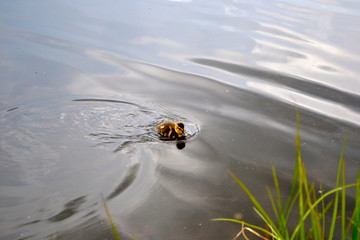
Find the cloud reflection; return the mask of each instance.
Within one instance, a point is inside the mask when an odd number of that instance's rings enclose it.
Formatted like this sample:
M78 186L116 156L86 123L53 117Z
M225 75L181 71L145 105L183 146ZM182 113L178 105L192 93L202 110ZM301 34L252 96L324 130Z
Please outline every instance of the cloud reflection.
M277 86L274 84L268 84L257 82L248 81L247 84L250 87L256 89L256 91L261 92L288 103L294 104L295 103L303 108L326 116L332 118L351 123L355 125L359 125L360 121L360 114L346 107L340 103L334 102L327 99L318 98L289 88L284 88L284 86Z
M184 47L184 44L171 40L167 38L155 37L142 37L134 41L135 44L144 45L157 45L165 47L181 48Z

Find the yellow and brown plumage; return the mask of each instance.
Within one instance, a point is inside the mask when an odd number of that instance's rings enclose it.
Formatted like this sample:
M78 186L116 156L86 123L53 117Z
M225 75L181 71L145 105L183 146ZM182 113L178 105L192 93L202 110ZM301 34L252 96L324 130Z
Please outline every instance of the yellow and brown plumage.
M173 123L175 122L164 122L157 126L156 128L161 136L164 137L171 139L181 139L185 137L185 131L184 133L185 128L183 123L181 122Z

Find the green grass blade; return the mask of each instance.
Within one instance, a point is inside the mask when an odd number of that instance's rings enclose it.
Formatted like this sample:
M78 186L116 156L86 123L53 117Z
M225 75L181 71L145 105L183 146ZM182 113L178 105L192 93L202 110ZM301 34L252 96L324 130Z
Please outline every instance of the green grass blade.
M299 186L298 185L299 193L298 209L299 218L300 224L299 222L300 230L300 238L301 240L305 240L305 227L304 222L302 217L304 213L304 178L305 178L303 169L304 170L301 153L301 148L300 127L300 115L298 107L296 105L296 136L295 140L296 144L296 166L298 169L298 174L297 179Z
M272 173L273 177L274 185L276 191L277 203L277 207L279 212L282 212L283 209L281 195L280 188L276 172L274 165L272 168Z
M322 206L322 211L320 215L320 217L322 221L323 225L322 223L322 235L321 239L325 239L326 222L326 218L325 217L330 208L333 206L333 200L332 200L327 204L325 206L324 201L325 200L322 200L321 203L323 207Z
M287 211L284 210L284 221L288 222L288 221L290 217L297 200L298 200L299 196L299 191L297 191L295 195L290 199L287 209Z
M360 199L360 169L359 169L357 178L356 197L356 201L355 205L353 222L352 227L352 240L359 240L360 238Z
M255 225L250 224L246 222L238 220L227 218L217 218L213 219L210 220L214 221L221 221L232 222L242 224L251 228L254 229L258 230L274 238L274 239L278 239L276 235L263 228L259 227Z
M316 240L323 239L322 236L322 231L319 213L319 208L317 204L315 207L311 209L311 216L310 214L311 220L311 231L308 233L312 233L312 238ZM309 210L312 205L313 201L315 201L317 197L317 195L315 191L315 187L313 182L310 186L307 179L306 169L305 168L303 169L304 175L304 179L303 179L305 194L306 192L306 203ZM309 237L306 238L309 239Z
M336 220L338 212L339 194L338 190L335 194L335 198L334 205L333 213L330 226L329 235L328 239L330 240L333 239L334 229L335 231ZM342 173L343 164L344 160L344 154L346 145L347 137L346 135L346 137L343 144L341 154L339 163L338 168L336 180L336 187L337 189L340 185L340 180Z
M298 162L297 160L294 168L292 182L290 188L290 193L285 206L284 211L285 213L289 213L289 209L293 199L294 194L298 194L298 190L297 187L298 183L299 167ZM296 145L296 156L298 156L298 152L301 152L301 146L297 144L300 143L300 117L299 110L297 106L295 106L296 116L296 139L295 137Z
M104 208L106 212L107 217L109 222L114 236L116 240L120 240L120 237L117 231L116 227L114 223L108 207L106 202L102 197L102 203Z
M275 234L278 235L279 235L279 231L275 224L270 217L266 212L264 209L254 196L249 190L242 182L242 181L235 176L230 170L227 170L228 174L234 179L243 190L250 199L254 205L255 207L261 214L272 229L274 229Z
M331 240L333 239L333 236L335 228L337 215L338 208L339 196L339 191L335 192L334 206L333 210L333 214L331 220L329 234L328 239ZM337 186L339 185L337 184L336 184Z
M324 227L326 227L326 223L325 218L327 210L326 209L324 200L321 201L321 206L322 212L320 214L320 218L322 221L322 227L323 233L321 234L323 234L322 238L324 239L324 232L326 228ZM319 190L319 194L320 193L322 197L323 194L323 188L321 183ZM330 204L329 208L331 206Z
M274 212L276 218L279 223L279 215L276 204L272 195L270 188L267 185L266 189L269 197L270 202Z
M320 217L319 210L318 206L315 206L313 210L311 212L311 225L312 223L307 239L312 239L317 240L324 239L320 236L322 236L322 230L320 221ZM309 208L312 204L312 202L316 200L317 195L316 195L314 183L312 183L310 187L307 190L308 194L308 198L307 200Z
M298 168L298 164L295 164L295 168L294 169L292 182L290 188L290 192L285 205L284 210L283 212L287 215L289 215L292 210L293 204L292 205L293 199L293 198L296 194L298 196L299 193L297 188L298 184L298 175L299 173Z
M270 189L267 189L272 207L273 207L277 222L279 230L281 234L285 239L289 239L289 235L287 225L287 220L289 220L285 217L287 214L284 209L282 203L282 198L278 179L275 167L273 165L272 170L273 180L276 193L276 204L271 194Z
M302 218L303 218L303 221L308 217L311 212L312 208L316 207L322 201L327 197L331 195L331 194L335 194L345 188L355 187L358 185L356 184L349 184L347 185L333 189L334 190L329 191L323 195L314 202L305 213ZM300 229L300 225L298 224L294 230L293 234L291 238L293 240L298 233Z
M341 192L341 227L342 239L346 239L346 189L343 189ZM344 186L345 184L345 180L346 176L345 175L345 160L343 160L342 163L342 184L340 185Z
M319 219L318 218L319 224L319 229L320 239L325 239L326 220L326 218L325 217L328 211L331 207L333 205L333 201L331 199L325 206L325 202L323 198L319 203L318 206L319 204L321 208L321 212L320 210L317 210L318 215ZM321 184L320 187L319 192L323 197L323 189ZM317 196L315 196L313 200L314 200L314 203L317 199ZM315 187L314 190L315 192Z
M261 213L255 208L254 207L255 212L261 217L266 224L271 230L274 234L274 231L276 234L276 232L272 226L271 223L269 223ZM284 238L280 236L282 235L278 236L277 235L276 239L282 239Z
M346 239L346 188L342 190L341 199L341 227L342 239ZM340 184L343 186L345 186L346 182L345 163L344 154L345 154L345 150L349 134L347 134L344 140L341 152L340 159L340 163L342 183Z
M299 169L299 199L298 203L299 211L298 209L299 217L300 235L300 239L303 240L305 240L305 228L304 219L301 217L304 216L304 198L303 183L303 179L302 166L300 166Z

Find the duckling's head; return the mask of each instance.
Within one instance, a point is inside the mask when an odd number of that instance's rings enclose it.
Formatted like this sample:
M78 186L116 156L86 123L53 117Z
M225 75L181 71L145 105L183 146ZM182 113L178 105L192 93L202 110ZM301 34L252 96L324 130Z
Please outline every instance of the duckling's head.
M177 122L179 123L176 123L175 127L175 131L178 135L179 137L183 137L184 135L184 131L185 127L183 123L181 122Z

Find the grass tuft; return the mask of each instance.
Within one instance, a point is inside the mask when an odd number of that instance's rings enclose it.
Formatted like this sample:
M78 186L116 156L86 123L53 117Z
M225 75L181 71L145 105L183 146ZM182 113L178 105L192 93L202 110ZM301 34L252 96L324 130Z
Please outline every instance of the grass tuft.
M250 199L254 206L255 211L265 223L265 228L250 224L244 221L240 221L232 219L223 218L211 219L214 221L228 221L241 224L241 230L233 240L237 239L241 236L246 239L248 239L245 233L249 232L262 239L291 240L304 240L308 239L321 240L326 238L330 240L335 238L335 232L338 232L343 240L349 239L356 240L360 240L360 169L358 173L356 183L346 185L345 162L344 156L348 135L346 135L341 151L337 173L335 189L329 191L324 194L321 184L318 191L314 183L309 184L304 164L302 160L301 151L300 124L300 116L299 111L296 107L296 134L295 138L296 148L296 160L289 194L285 201L283 202L278 179L275 168L272 168L273 181L275 190L273 194L268 186L266 188L274 215L273 219L242 181L235 176L230 170L227 170L228 174L234 179ZM351 187L356 189L356 203L351 217L346 217L346 190ZM295 212L295 205L297 210L298 219L297 223L293 229L289 229L289 222L290 218ZM328 226L325 218L332 211L330 222Z

